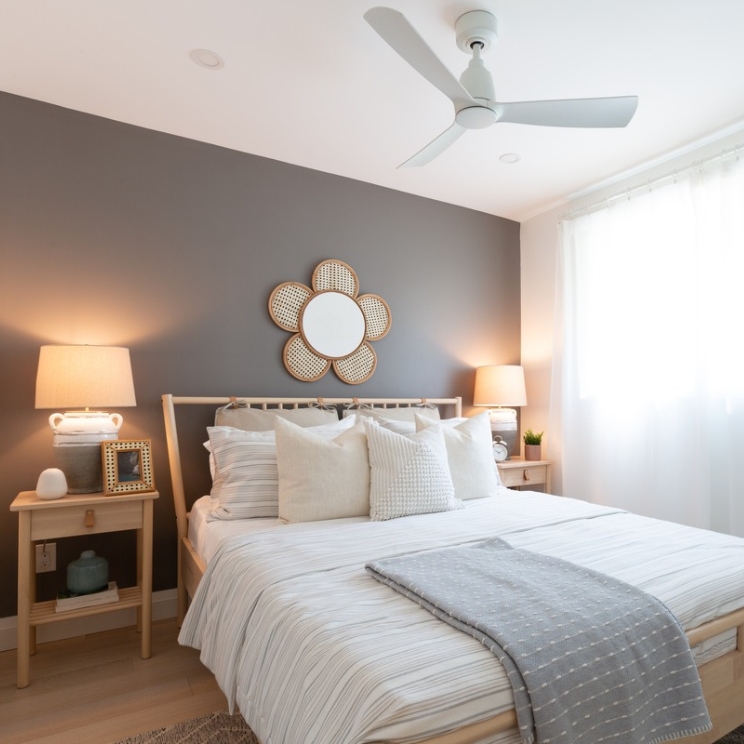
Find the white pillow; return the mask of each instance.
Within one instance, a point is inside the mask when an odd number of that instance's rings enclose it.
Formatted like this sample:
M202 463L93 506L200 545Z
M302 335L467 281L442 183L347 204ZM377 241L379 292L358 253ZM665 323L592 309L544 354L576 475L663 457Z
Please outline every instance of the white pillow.
M246 407L225 406L217 409L215 416L215 426L229 426L249 431L274 431L274 424L277 418L288 420L302 427L309 427L327 425L331 425L339 420L338 410L314 407L279 409L275 408L266 410Z
M214 458L215 472L211 493L214 504L207 520L227 520L278 516L278 477L275 435L274 431L250 432L230 427L208 427L209 447ZM310 428L317 434L331 439L355 425L355 419L344 419L328 425Z
M410 515L454 510L465 507L455 496L441 425L433 425L409 436L398 434L383 427L368 419L362 419L367 436L371 471L370 486L370 517L374 520L385 520Z
M416 423L412 420L391 419L383 416L379 416L371 419L383 427L400 434L410 435L416 433ZM431 419L427 419L432 423L437 423Z
M278 517L288 522L305 522L368 515L370 510L369 499L370 470L366 436L362 424L357 424L333 439L326 438L312 431L278 418L275 424L278 474Z
M454 418L442 419L440 421L441 424L446 427L454 427L465 422L469 420L467 417L452 417ZM415 418L422 418L424 419L429 417L417 415Z
M419 406L379 408L370 407L358 407L345 409L343 413L343 417L356 414L358 418L367 418L379 421L383 419L401 421L414 422L414 415L422 415L436 421L440 419L440 413L438 408L434 406Z
M441 426L456 497L462 500L473 499L496 495L502 485L493 454L489 414L484 412L453 426L443 424ZM420 431L432 426L432 422L424 417L416 416L416 428Z

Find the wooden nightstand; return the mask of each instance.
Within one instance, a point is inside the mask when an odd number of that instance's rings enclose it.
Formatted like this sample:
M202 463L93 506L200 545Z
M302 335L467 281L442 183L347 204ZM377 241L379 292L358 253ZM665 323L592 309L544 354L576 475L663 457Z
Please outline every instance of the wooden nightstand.
M521 458L513 458L497 463L503 485L509 488L519 488L523 487L531 489L542 484L546 493L550 493L550 472L551 462L546 460L528 461Z
M10 506L11 511L17 511L19 516L18 560L17 685L21 689L29 685L29 656L36 652L36 627L44 624L132 607L137 607L137 624L141 634L141 655L143 659L151 657L152 574L153 502L160 495L155 491L142 493L105 496L101 493L75 495L69 494L57 500L41 500L31 490L19 494ZM59 613L55 611L56 601L35 602L35 542L79 535L117 532L123 530L137 530L137 586L119 589L119 600L113 603L86 607Z

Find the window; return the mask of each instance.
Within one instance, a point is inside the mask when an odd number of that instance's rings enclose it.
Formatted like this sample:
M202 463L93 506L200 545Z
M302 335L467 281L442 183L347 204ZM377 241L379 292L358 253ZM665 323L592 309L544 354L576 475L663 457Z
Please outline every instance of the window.
M564 340L559 352L561 391L555 403L561 434L564 493L654 516L744 535L744 162L731 158L697 169L563 222L561 253L562 326L556 335Z

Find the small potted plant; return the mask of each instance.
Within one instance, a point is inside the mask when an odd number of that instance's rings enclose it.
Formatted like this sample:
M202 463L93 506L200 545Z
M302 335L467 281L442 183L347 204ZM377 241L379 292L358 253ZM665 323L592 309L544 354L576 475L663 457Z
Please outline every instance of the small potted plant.
M536 433L530 429L528 429L524 432L523 439L525 447L525 460L532 461L536 461L541 460L541 443L544 432Z

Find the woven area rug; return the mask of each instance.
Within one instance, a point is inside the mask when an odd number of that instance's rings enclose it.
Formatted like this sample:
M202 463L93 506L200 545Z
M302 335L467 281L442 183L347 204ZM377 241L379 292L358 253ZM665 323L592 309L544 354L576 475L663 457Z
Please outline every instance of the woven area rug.
M114 744L261 744L248 727L241 715L231 715L224 710L201 717L153 731L141 734L113 743Z
M744 744L744 726L742 726L737 729L716 742L716 744Z
M112 744L261 744L239 714L231 716L225 710L172 726L121 740ZM716 744L744 744L744 725L716 742Z

